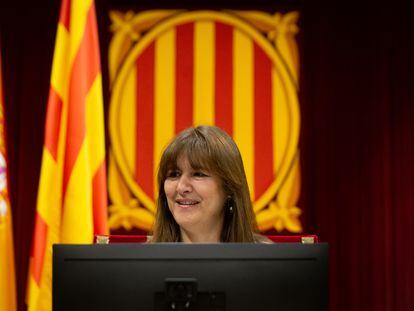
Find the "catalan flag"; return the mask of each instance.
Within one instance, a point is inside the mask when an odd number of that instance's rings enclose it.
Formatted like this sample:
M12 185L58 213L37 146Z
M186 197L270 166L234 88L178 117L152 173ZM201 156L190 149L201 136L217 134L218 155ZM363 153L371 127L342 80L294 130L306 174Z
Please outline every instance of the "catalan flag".
M98 35L94 0L62 0L53 60L45 129L45 136L39 185L34 234L29 268L27 302L29 310L52 310L52 245L58 243L92 243L94 234L107 234L107 203L103 105Z
M7 170L5 132L3 101L2 76L1 71L2 68L1 55L0 53L0 310L11 311L16 310L15 281L14 256L12 228L12 219L8 195L7 176Z

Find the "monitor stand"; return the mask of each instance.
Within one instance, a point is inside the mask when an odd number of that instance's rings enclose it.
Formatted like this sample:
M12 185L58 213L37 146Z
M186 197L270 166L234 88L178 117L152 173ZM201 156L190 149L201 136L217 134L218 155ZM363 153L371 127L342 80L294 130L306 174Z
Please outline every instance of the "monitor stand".
M155 293L154 298L154 311L225 311L225 294L218 292L197 292L197 279L193 278L167 278L165 281L165 291Z

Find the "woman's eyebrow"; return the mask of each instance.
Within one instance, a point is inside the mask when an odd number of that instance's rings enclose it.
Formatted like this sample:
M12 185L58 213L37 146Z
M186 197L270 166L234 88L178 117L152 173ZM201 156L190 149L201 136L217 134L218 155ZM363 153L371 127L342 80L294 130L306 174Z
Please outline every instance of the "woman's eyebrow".
M174 171L174 170L178 170L179 169L178 166L172 166L167 168L167 172Z

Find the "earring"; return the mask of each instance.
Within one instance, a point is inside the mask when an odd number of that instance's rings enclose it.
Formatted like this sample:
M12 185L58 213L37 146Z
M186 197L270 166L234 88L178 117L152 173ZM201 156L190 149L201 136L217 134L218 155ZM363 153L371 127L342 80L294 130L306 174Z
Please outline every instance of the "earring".
M231 215L233 212L233 200L231 196L228 196L227 199L227 203L228 209Z

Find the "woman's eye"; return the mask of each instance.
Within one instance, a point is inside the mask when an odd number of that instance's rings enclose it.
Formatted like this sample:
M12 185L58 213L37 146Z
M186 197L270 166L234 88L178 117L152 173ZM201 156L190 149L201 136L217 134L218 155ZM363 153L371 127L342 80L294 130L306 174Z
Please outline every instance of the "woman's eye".
M168 178L175 178L180 176L180 172L176 170L175 170L168 172L167 177Z
M199 171L196 172L195 171L193 175L196 177L207 177L208 175L206 173Z

